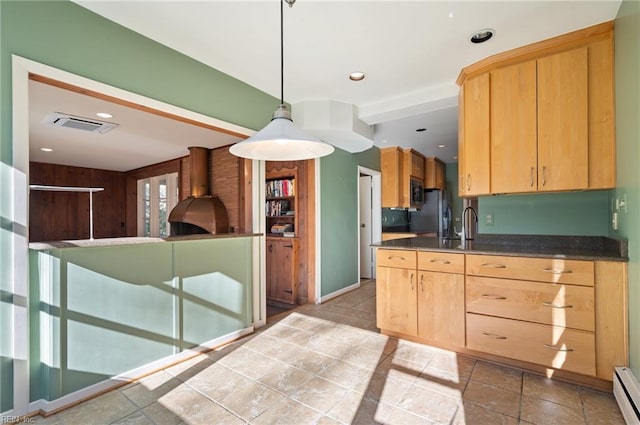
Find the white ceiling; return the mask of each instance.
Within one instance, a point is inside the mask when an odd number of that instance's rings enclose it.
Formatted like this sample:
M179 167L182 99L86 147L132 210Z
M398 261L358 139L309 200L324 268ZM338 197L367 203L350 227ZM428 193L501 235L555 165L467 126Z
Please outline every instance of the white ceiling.
M415 148L426 156L437 156L450 163L457 150L457 88L455 81L461 68L493 54L589 26L614 19L621 0L589 1L360 1L298 0L292 8L284 6L285 53L285 100L294 106L308 101L333 100L357 106L359 120L374 126L374 141L377 146L396 145ZM166 1L130 0L110 1L76 0L79 5L245 82L276 97L280 97L279 58L279 4L277 0L251 1ZM497 31L493 39L481 45L469 43L470 34L485 28ZM362 82L352 82L346 77L353 71L365 71L366 77ZM153 141L141 139L126 146L138 146ZM152 149L160 155L163 146ZM416 132L416 128L427 128L425 132ZM448 145L443 149L436 148L438 144ZM148 140L155 135L145 135Z

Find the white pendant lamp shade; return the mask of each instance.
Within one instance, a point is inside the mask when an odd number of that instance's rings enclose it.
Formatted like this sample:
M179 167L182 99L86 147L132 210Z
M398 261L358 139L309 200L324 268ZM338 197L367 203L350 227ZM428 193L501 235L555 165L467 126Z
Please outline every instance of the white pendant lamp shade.
M284 53L283 6L285 1L291 8L296 0L280 0L280 28L281 70L280 74L281 80L281 91L280 104L274 113L271 122L253 136L232 146L229 151L234 155L250 159L278 161L303 160L321 157L330 154L335 150L333 146L307 134L297 128L293 123L291 116L284 103Z
M333 146L305 133L296 127L292 121L285 105L280 105L274 114L274 116L268 125L251 137L232 146L229 151L234 155L250 159L275 161L302 160L316 158L328 155L334 151Z

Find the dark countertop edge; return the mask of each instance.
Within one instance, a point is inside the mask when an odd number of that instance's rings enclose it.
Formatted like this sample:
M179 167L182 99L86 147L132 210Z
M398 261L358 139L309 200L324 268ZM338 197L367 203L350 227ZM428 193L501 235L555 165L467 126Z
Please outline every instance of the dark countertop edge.
M372 244L373 247L389 249L406 249L410 250L470 254L495 255L540 258L556 258L597 261L606 261L629 262L627 241L606 237L602 237L527 235L477 235L480 237L466 243L466 248L462 249L460 240L445 240L437 238L410 238L390 240ZM539 244L533 247L529 244Z
M165 242L174 242L199 240L220 239L263 236L263 233L229 233L227 234L203 234L179 236L174 236L166 238L146 237L100 238L102 239L86 240L52 241L44 242L35 242L29 243L29 250L45 250L67 248L87 248L116 246L149 244Z

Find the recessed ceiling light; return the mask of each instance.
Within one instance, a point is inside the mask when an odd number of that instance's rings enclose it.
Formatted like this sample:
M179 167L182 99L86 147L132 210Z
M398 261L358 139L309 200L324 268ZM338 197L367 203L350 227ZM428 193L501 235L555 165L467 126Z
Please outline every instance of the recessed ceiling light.
M54 150L51 148L43 147L39 149L42 151L45 152L51 152Z
M114 116L110 114L105 112L99 112L95 114L98 115L96 116L103 118L107 118L105 119L111 118Z
M426 128L420 128L416 129L416 132L422 132L426 131Z
M472 43L477 44L485 42L492 38L495 32L495 30L491 29L484 29L475 33L471 36L470 40Z
M438 146L437 144L437 148L444 148L447 146L443 144L439 144Z
M360 81L364 79L365 78L365 74L362 72L354 72L349 75L349 79L353 81Z

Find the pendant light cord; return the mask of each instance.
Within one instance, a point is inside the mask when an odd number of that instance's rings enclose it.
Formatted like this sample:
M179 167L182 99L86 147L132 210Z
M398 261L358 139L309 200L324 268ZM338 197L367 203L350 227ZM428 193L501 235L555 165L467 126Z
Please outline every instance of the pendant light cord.
M280 27L280 36L281 58L281 105L284 105L284 40L283 42L284 34L283 11L284 0L280 0L280 19L281 23Z

